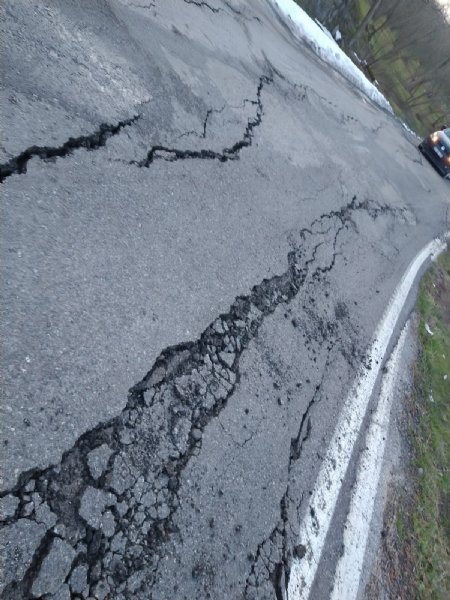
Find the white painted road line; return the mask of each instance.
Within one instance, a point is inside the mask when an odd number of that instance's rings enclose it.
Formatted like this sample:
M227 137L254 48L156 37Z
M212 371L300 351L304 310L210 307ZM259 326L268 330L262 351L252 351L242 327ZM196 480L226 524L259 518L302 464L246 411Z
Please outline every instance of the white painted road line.
M316 482L310 498L310 506L300 526L298 542L306 548L304 557L293 562L290 575L287 593L288 600L307 600L312 586L341 487L361 425L392 335L410 291L421 267L429 258L434 258L445 249L446 243L437 239L426 245L409 266L394 294L376 330L373 343L368 358L371 370L361 368L349 394L344 403L336 428L318 474Z
M371 422L366 437L365 449L362 453L359 463L357 477L353 491L343 536L344 552L337 565L331 600L356 600L360 583L366 549L383 460L388 430L393 397L404 344L407 336L408 323L402 332L396 347L387 365L388 371L383 378L378 405L371 418Z

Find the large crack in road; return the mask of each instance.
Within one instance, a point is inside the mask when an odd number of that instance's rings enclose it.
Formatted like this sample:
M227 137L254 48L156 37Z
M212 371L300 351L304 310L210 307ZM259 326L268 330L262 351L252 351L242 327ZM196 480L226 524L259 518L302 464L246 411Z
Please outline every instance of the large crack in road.
M8 161L0 165L0 183L4 182L10 176L16 174L26 174L28 162L33 158L39 158L45 161L68 156L78 149L95 150L105 146L108 139L119 134L126 127L130 126L141 118L140 114L116 124L101 124L98 130L88 135L70 138L63 144L57 147L33 145ZM149 168L156 158L171 161L189 159L198 159L217 160L221 162L226 162L230 160L237 160L242 149L250 147L253 142L254 130L261 125L263 114L263 105L261 96L263 87L273 82L273 76L262 75L259 79L255 100L244 99L243 103L249 102L257 106L255 116L249 119L241 138L220 152L210 149L180 149L157 145L152 146L145 157L141 161L132 160L129 164ZM225 107L218 109L209 109L203 122L202 133L196 135L202 139L206 138L206 130L209 118L215 112L222 112ZM196 132L190 131L182 135L194 134Z
M298 559L308 558L309 547L300 525L308 518L319 537L326 531L316 504L311 501L333 425L355 372L372 368L365 347L405 264L441 228L445 191L422 169L416 174L408 145L393 120L378 110L297 41L269 4L210 0L89 2L89 10L63 4L34 9L10 0L6 2L8 71L3 92L8 99L0 183L5 183L5 334L5 408L1 444L6 457L0 497L0 600L168 600L172 598L238 598L242 600L284 599L295 581ZM320 566L322 590L326 588L341 538L336 535ZM341 454L329 469L345 464Z
M5 163L0 165L0 183L2 183L9 177L14 174L26 174L28 162L33 158L39 158L42 160L53 160L57 158L62 158L71 155L76 149L84 149L88 151L93 151L105 146L108 139L118 134L126 127L130 126L140 118L140 115L136 115L128 119L121 121L116 124L112 124L102 123L97 130L91 134L68 139L65 143L57 147L33 145L22 152Z
M198 0L184 0L185 3L195 6L199 8L205 8L215 14L222 12L226 15L229 15L228 11L222 8L217 6L213 6L206 2ZM223 3L233 15L238 16L246 20L249 20L249 17L245 15L242 11L226 0L223 0ZM260 22L259 17L253 16L250 18L259 22Z
M156 159L163 159L167 161L171 161L191 159L196 159L217 160L221 162L225 162L238 159L241 149L252 146L253 140L254 130L261 125L263 114L263 105L261 96L264 85L267 85L273 82L273 77L264 75L260 77L257 89L255 105L257 106L255 116L249 120L243 134L242 138L229 147L226 147L220 152L209 149L191 150L177 149L159 145L152 146L143 160L139 161L132 161L131 164L135 164L140 167L144 167L148 168ZM206 128L208 119L212 111L208 111L203 126L203 139L206 135Z
M54 592L64 586L80 597L105 597L113 589L115 598L136 598L141 589L151 598L151 590L158 568L163 546L176 531L174 516L179 507L178 493L182 474L191 457L199 453L204 429L225 407L240 381L240 359L266 318L281 304L287 305L296 297L306 280L318 281L334 267L338 253L337 246L339 237L344 230L356 227L352 215L363 211L374 219L393 210L369 201L359 201L355 198L341 209L322 215L300 233L301 242L287 255L287 270L254 286L248 295L237 297L227 313L221 315L201 334L200 339L164 349L147 375L130 390L126 406L120 415L81 436L73 447L64 454L60 463L44 470L34 470L21 475L17 486L1 495L0 503L3 520L2 534L9 544L6 573L0 598L11 600L40 597ZM281 535L281 558L273 572L274 585L278 595L282 579L289 576L289 551L285 532L289 485L280 504L281 520L273 535ZM307 408L291 447L290 465L298 459L310 427L309 413L316 399L316 394ZM250 576L246 590L250 589L252 582ZM20 561L16 556L20 546ZM21 540L28 540L21 548Z
M256 551L252 557L251 569L245 581L244 600L259 600L258 589L264 589L263 582L269 580L273 587L276 599L283 600L286 596L292 559L296 557L300 559L303 549L295 543L296 533L290 524L289 512L292 505L297 513L303 501L303 494L299 499L292 498L290 493L291 483L291 473L294 463L300 459L305 442L309 439L312 429L311 413L314 405L321 399L321 389L328 370L331 353L330 346L327 350L327 356L322 374L321 381L317 384L302 416L296 436L291 439L290 450L287 469L287 484L279 505L280 518L268 536L259 543ZM329 332L323 335L322 344L329 338ZM288 532L289 527L291 531L291 536Z
M188 4L194 5L201 8L204 7L210 10L210 11L214 13L218 13L223 10L219 7L215 7L211 5L206 2L197 0L184 0L185 3Z

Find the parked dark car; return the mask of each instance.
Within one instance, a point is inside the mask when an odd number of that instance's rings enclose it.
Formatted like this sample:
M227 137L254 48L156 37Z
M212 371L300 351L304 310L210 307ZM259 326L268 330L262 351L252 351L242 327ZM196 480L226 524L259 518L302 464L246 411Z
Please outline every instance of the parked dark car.
M422 153L432 164L441 175L446 179L450 179L450 128L442 128L444 129L432 133L419 144L419 149Z

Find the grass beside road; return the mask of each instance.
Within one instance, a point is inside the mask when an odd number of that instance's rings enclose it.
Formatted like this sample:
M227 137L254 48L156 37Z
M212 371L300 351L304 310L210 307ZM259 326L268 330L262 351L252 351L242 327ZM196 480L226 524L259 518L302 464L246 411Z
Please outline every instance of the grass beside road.
M447 250L432 267L421 283L418 301L420 353L416 376L415 408L418 418L412 434L415 451L415 471L418 475L410 530L401 525L402 518L397 520L398 534L406 540L411 552L411 558L418 600L447 600L450 596L450 480L449 476L450 460L450 250ZM426 323L433 334L427 332Z

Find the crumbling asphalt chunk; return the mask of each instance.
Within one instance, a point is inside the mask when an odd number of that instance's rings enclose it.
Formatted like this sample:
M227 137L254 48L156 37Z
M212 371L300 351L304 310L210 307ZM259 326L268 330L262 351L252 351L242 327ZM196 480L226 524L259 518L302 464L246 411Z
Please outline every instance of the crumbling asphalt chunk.
M38 574L33 584L31 591L32 597L39 597L45 594L55 594L63 584L66 577L70 569L76 554L75 550L65 541L58 538L52 540L51 546L47 555L44 559Z
M95 488L88 486L84 492L80 502L79 514L89 525L95 529L100 529L102 522L102 516L106 508L114 506L117 502L117 498L114 494Z
M104 472L107 468L109 459L113 451L106 443L96 448L87 455L87 461L89 469L91 474L94 479L98 479Z
M347 205L317 219L310 228L300 231L301 243L288 253L286 270L255 285L247 295L237 297L228 310L206 328L198 340L163 349L147 376L130 390L126 407L117 417L84 434L63 457L59 465L22 474L17 485L1 495L8 517L0 535L9 542L1 551L8 576L0 597L5 600L18 600L40 594L67 594L67 583L75 590L86 584L80 597L106 597L112 589L116 598L135 598L142 586L148 598L164 550L163 546L176 532L174 516L179 506L178 493L183 470L201 446L203 431L210 421L220 414L240 381L240 359L251 341L256 337L263 322L278 306L290 304L306 281L315 281L333 269L338 253L337 246L339 237L344 230L355 227L353 216L356 211L367 212L374 218L387 212L389 208L353 199ZM277 548L277 556L269 565L269 577L278 586L284 586L289 574L289 545L286 532L289 501L289 485L280 504L280 521L268 543ZM301 422L298 437L292 441L291 461L296 460L308 435L310 421L307 414ZM257 578L258 560L249 580ZM52 575L49 566L50 558L56 566ZM268 555L263 544L258 556ZM23 539L23 548L16 541Z
M0 542L0 592L4 598L8 598L7 593L3 594L2 593L12 582L23 579L32 561L33 557L41 542L42 538L45 533L45 527L30 520L26 519L19 519L15 523L6 526L1 529Z
M69 582L70 588L73 593L82 594L86 590L87 586L87 582L88 570L86 565L81 565L75 567L72 572Z
M0 521L6 521L14 516L19 505L19 501L17 497L11 495L7 495L0 499Z

